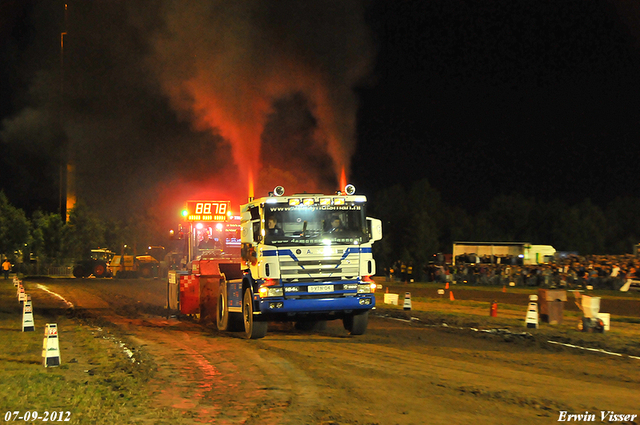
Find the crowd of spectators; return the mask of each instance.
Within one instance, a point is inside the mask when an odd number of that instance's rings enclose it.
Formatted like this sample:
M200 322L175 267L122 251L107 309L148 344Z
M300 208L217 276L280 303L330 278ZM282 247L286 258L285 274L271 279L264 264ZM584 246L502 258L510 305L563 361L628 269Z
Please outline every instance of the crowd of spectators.
M466 262L457 261L455 265L441 264L429 264L423 270L426 276L421 276L425 280L434 282L479 285L510 286L511 282L520 287L524 286L554 288L581 289L591 286L595 289L604 289L619 290L629 280L640 280L640 258L633 255L600 255L584 256L570 255L549 263L524 265L520 259L508 259L502 258L500 262L494 258L490 261ZM396 280L405 280L402 276L396 276Z

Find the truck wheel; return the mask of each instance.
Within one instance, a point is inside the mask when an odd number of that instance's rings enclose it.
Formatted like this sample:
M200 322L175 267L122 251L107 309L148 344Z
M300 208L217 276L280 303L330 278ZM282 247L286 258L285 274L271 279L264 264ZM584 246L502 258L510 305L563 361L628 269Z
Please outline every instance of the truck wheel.
M369 311L353 313L345 316L343 319L344 328L349 331L351 335L361 335L365 333L368 325L368 317Z
M97 264L94 266L93 273L96 278L101 278L105 276L106 272L106 266L103 264Z
M239 317L239 313L230 313L228 309L227 292L227 288L226 283L221 286L216 309L217 312L216 317L217 327L219 331L225 331L236 332L243 329L243 324Z
M84 270L82 266L77 266L73 269L73 273L74 277L79 278L85 277L84 276Z
M150 268L148 267L144 267L140 269L140 274L142 278L148 278L152 277L152 273Z
M217 305L216 310L217 311L216 318L217 329L220 331L227 331L228 329L229 316L228 307L226 300L226 294L223 294L223 289L221 287Z
M309 321L299 321L295 323L295 328L302 331L325 331L327 328L327 320L311 320Z
M266 321L256 320L253 316L253 302L250 288L246 288L244 293L242 310L243 314L245 335L248 339L256 339L263 338L267 332L268 324Z

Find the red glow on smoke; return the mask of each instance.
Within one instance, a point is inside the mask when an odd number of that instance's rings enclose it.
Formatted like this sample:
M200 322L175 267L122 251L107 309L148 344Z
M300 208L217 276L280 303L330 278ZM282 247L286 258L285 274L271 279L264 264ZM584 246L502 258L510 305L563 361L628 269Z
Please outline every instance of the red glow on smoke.
M360 2L345 1L328 14L325 6L311 2L258 2L254 5L235 2L200 2L173 4L163 9L164 24L152 40L152 64L180 119L191 121L197 130L213 132L211 147L202 145L200 159L212 158L211 175L199 179L198 184L207 179L212 182L219 176L229 187L238 188L245 203L248 196L263 197L277 185L285 186L286 193L334 192L339 183L343 189L354 148L357 101L353 88L368 73L373 51Z
M233 215L240 215L239 206L247 202L246 193L246 187L242 187L242 183L238 181L237 176L231 173L227 173L223 175L213 175L206 179L198 182L191 182L183 180L175 180L168 184L159 186L157 196L152 209L162 228L167 229L173 229L182 219L181 212L188 200L216 200L231 201L230 210Z
M236 186L242 186L241 192L251 197L264 195L278 185L286 185L287 192L334 192L336 182L340 181L340 191L345 187L344 165L349 163L353 142L349 129L351 120L335 110L330 93L321 75L305 66L284 60L282 64L287 71L282 73L261 75L253 80L244 81L239 78L232 81L238 85L223 84L220 79L195 78L184 83L191 98L190 107L196 118L196 127L200 130L209 130L217 133L230 143L232 155L228 162L229 166L224 172L236 174ZM311 100L313 112L319 122L316 136L325 145L326 151L333 160L333 170L335 177L334 183L324 181L304 167L293 165L296 161L287 161L288 152L283 151L278 163L264 163L261 153L262 135L272 103L280 95L298 91L304 92ZM215 147L202 155L215 154ZM344 178L339 177L341 170Z
M237 96L230 95L223 90L203 84L198 87L198 80L191 80L189 84L189 90L193 97L193 110L198 118L198 129L211 129L217 132L232 145L232 157L228 161L230 165L235 164L240 172L238 176L246 189L241 192L248 193L253 182L248 181L253 171L246 172L242 170L255 170L260 168L260 139L263 129L265 116L269 109L269 104L264 97L247 87L238 90ZM203 151L203 155L209 154Z

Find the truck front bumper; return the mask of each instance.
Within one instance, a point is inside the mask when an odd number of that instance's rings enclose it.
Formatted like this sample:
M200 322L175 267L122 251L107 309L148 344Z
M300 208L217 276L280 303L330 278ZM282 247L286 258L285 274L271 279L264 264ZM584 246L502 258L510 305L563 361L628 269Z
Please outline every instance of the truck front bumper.
M259 311L264 314L279 313L328 313L355 310L367 310L375 307L375 296L372 294L362 294L364 295L334 298L283 298L277 297L260 299L259 304Z

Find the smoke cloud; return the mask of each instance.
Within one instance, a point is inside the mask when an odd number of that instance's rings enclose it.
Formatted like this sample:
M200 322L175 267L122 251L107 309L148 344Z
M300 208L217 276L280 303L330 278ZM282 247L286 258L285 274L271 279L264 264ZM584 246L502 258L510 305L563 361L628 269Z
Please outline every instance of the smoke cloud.
M243 173L257 171L264 167L299 173L310 168L320 173L308 180L316 182L314 190L334 182L342 166L347 166L354 149L355 123L357 104L352 88L368 71L371 52L361 4L356 1L301 2L294 0L273 2L255 1L231 2L221 0L187 5L183 2L169 1L162 5L161 13L165 26L153 36L153 54L150 61L163 89L170 97L173 107L191 114L198 129L213 129L232 144L234 161ZM304 155L300 144L329 154L331 165L324 154ZM333 182L324 172L328 166L333 170ZM268 142L271 146L263 156L262 142ZM299 113L291 108L296 106L309 114ZM280 160L271 155L279 150ZM264 134L265 126L270 128L269 134ZM260 182L267 178L262 172Z
M22 54L13 58L20 79L11 95L15 110L1 121L0 142L6 146L26 146L50 160L48 173L55 193L60 147L68 143L76 163L78 198L121 218L136 209L167 210L172 219L186 200L201 197L226 197L236 204L246 200L250 174L255 180L256 196L261 196L277 184L283 184L288 191L335 191L342 166L347 169L354 150L357 101L353 88L368 74L373 51L360 0L299 2L294 0L181 2L176 0L139 1L69 1L65 28L63 1L33 1L16 14L28 22L11 48L14 53L18 43ZM65 30L63 63L61 67L60 34Z

